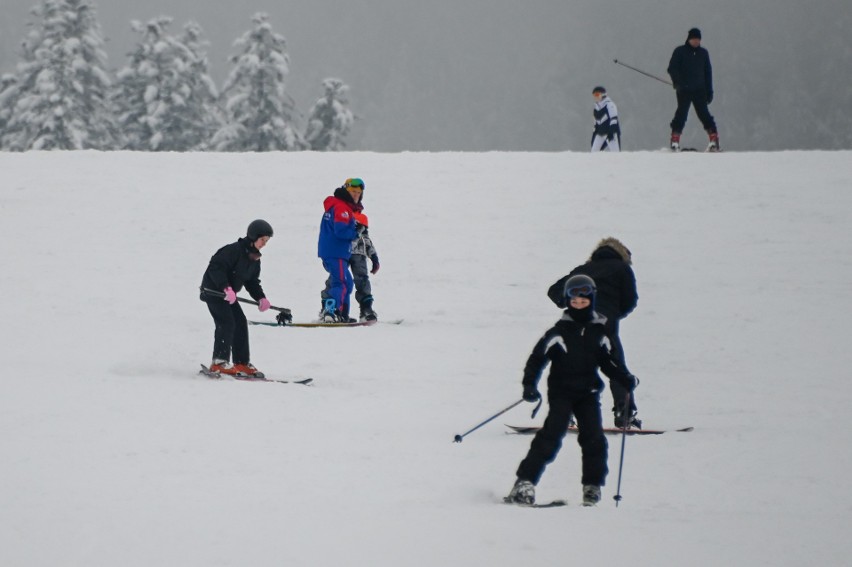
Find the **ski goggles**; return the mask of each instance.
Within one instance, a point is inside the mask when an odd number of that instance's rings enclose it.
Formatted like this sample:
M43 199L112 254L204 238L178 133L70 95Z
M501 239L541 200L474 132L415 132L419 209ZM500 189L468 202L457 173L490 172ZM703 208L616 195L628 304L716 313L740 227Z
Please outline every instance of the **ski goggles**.
M346 180L344 187L348 189L350 188L359 189L363 191L365 187L363 180L359 178L351 178Z
M582 286L573 287L566 289L566 296L570 298L581 297L588 297L594 295L594 288L589 285L580 285Z

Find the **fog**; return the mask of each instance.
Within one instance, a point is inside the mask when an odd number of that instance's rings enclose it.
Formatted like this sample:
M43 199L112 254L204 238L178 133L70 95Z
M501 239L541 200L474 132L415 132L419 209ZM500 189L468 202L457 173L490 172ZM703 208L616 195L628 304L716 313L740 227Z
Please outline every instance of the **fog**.
M814 0L806 5L798 0L646 0L640 3L611 0L433 0L424 3L411 0L240 0L95 0L113 68L120 68L137 38L128 23L165 14L174 18L172 31L177 32L186 21L196 20L205 30L213 75L219 85L228 73L233 41L250 28L252 13L268 12L275 31L287 37L291 66L288 88L302 113L320 96L322 78L339 77L351 86L351 107L359 118L347 142L352 150L401 151L486 150L587 151L592 130L592 87L605 85L621 113L624 150L649 150L666 146L676 98L671 87L613 63L615 58L664 78L671 51L684 42L689 27L700 27L713 64L716 97L710 108L718 124L724 150L834 149L852 147L852 11L847 0ZM34 0L0 0L0 73L13 72ZM703 147L707 140L694 113L690 113L683 144Z

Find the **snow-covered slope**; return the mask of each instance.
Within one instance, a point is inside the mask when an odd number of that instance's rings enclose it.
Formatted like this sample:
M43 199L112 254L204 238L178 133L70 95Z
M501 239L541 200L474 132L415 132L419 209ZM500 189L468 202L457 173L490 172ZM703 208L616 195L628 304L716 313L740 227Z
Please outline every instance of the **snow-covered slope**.
M852 152L598 155L562 153L139 154L87 152L0 154L0 282L4 367L0 381L0 547L5 565L320 565L672 565L842 565L852 551L845 529L852 507L849 484L852 394L847 324L852 307ZM636 395L646 427L696 426L693 433L627 439L620 507L613 504L621 438L610 438L610 476L599 508L580 508L579 449L570 437L537 490L542 500L567 496L571 507L533 511L500 504L531 438L507 435L502 423L531 424L526 403L454 445L453 437L520 398L521 369L534 342L559 315L544 294L550 283L586 258L599 238L610 235L623 239L633 252L641 303L621 327L629 365L642 381ZM365 205L383 268L372 280L380 318L405 318L404 324L351 329L251 328L253 363L274 377L312 376L316 386L215 382L194 373L211 356L212 320L196 292L207 261L215 249L239 237L255 217L271 221L277 233L264 252L262 282L273 304L292 308L298 320L315 316L325 275L315 255L322 199L350 175L366 179ZM250 318L270 319L248 307ZM603 396L606 420L611 398Z

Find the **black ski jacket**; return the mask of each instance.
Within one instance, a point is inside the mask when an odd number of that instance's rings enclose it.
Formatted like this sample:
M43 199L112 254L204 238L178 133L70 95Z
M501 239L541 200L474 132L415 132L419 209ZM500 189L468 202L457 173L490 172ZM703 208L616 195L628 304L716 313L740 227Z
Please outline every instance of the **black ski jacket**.
M612 352L609 337L605 329L606 318L596 313L589 323L579 323L574 321L566 311L562 318L537 342L525 365L523 380L524 387L537 387L540 377L545 366L550 362L550 372L548 378L548 399L562 398L601 392L605 385L598 374L598 367L609 378L618 382L631 391L635 388L636 380Z
M712 68L708 51L702 47L694 48L687 43L679 46L673 51L667 70L672 80L675 89L679 91L692 92L703 92L708 100L713 100L713 91Z
M574 275L581 274L589 276L595 281L597 290L595 301L595 310L611 319L622 319L634 310L638 302L638 294L634 272L630 266L615 249L608 246L602 246L594 251L589 261L573 269L570 273L559 280L548 289L548 297L559 307L563 309L568 306L564 295L564 286L567 279Z
M259 278L261 268L260 253L247 238L241 238L236 242L222 247L212 256L202 278L200 300L209 301L216 299L221 301L221 297L213 296L204 292L204 288L223 292L227 287L231 287L235 292L239 292L244 286L253 299L257 301L265 297Z

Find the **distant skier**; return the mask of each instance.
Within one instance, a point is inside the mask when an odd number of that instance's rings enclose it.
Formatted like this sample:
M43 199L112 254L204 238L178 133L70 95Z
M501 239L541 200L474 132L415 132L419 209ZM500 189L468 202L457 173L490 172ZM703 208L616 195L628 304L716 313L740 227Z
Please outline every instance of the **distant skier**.
M595 309L607 318L605 324L609 333L613 351L616 357L624 364L624 353L619 334L619 322L634 310L638 302L638 296L635 275L632 269L632 256L630 251L619 239L609 237L601 240L596 246L587 262L574 268L569 274L561 278L548 289L548 297L559 307L563 309L567 307L567 301L564 294L564 287L567 280L578 273L592 277L597 285L597 296ZM625 416L623 401L626 396L626 392L617 381L611 381L610 385L613 397L614 425L622 428L626 419L630 427L641 429L642 422L638 419L635 401L631 396L630 414Z
M323 305L320 314L320 320L326 322L355 322L349 316L353 279L349 266L351 255L352 242L357 237L356 222L354 217L355 209L360 210L359 205L364 189L364 182L358 178L350 178L330 196L324 200L324 213L321 221L318 244L318 253L324 268L329 274L327 291L323 288L321 295Z
M595 101L593 114L595 122L595 126L591 143L591 152L603 151L620 152L620 139L621 133L616 105L608 95L604 87L598 86L593 89L593 97Z
M259 219L250 223L244 237L219 249L211 258L202 279L200 299L206 302L215 324L213 357L210 370L221 374L253 376L259 372L250 362L249 338L247 321L236 295L244 286L253 299L258 300L260 312L269 310L270 304L260 283L261 257L260 251L268 242L273 235L273 229L268 222ZM205 289L224 293L224 297L204 291Z
M539 481L546 466L556 458L567 430L572 414L576 416L578 431L577 441L581 448L582 464L583 505L591 506L599 503L607 474L608 445L603 430L600 402L600 394L604 385L598 373L598 368L613 381L618 381L626 391L633 391L638 381L626 368L621 360L612 352L603 317L595 311L596 286L593 279L585 275L574 275L565 282L563 294L567 307L562 317L536 344L526 363L523 378L523 400L536 403L541 397L537 387L542 371L549 362L550 368L547 384L549 412L542 427L532 441L528 452L516 471L517 479L506 501L522 504L533 504L535 500L535 486Z
M672 151L680 151L680 137L686 122L690 106L694 107L697 115L709 137L708 151L720 151L719 138L714 117L710 114L708 106L713 100L714 94L713 87L712 68L708 51L700 45L702 38L701 32L697 27L689 30L686 42L674 49L667 69L677 96L677 109L671 123L671 139L670 143Z

